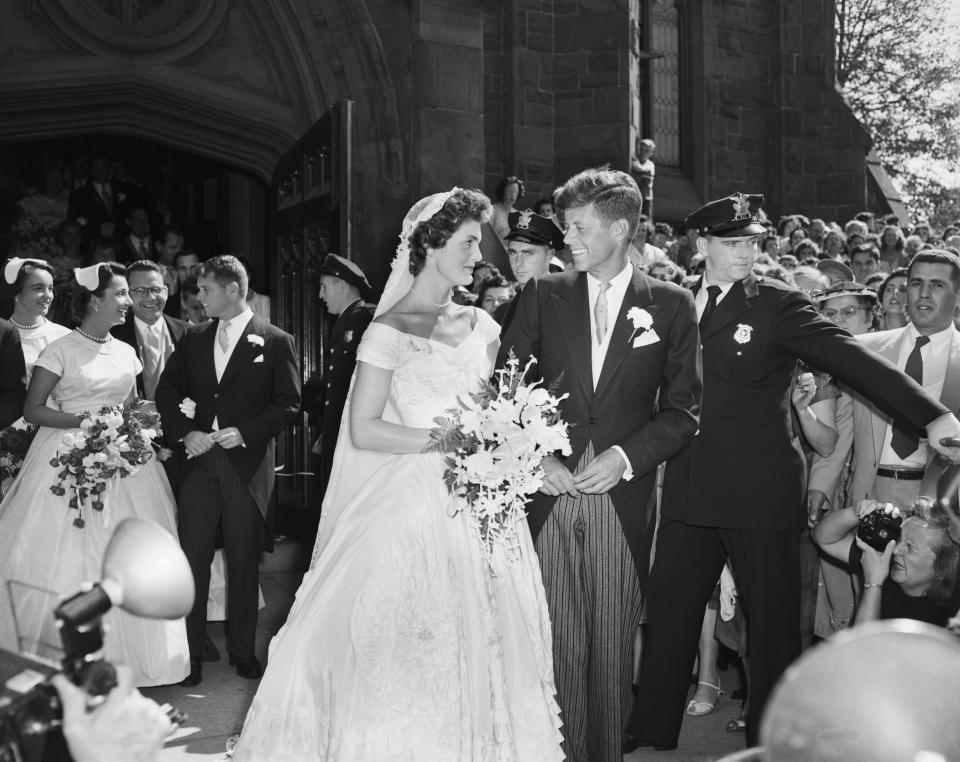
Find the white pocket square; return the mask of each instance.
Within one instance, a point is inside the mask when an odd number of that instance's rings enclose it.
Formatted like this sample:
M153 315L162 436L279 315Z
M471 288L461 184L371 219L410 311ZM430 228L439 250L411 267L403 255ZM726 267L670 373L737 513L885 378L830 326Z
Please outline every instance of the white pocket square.
M255 363L260 363L264 362L264 357L263 355L259 355L252 361Z
M645 331L633 340L632 347L635 348L646 346L659 342L660 338L654 329L650 329Z

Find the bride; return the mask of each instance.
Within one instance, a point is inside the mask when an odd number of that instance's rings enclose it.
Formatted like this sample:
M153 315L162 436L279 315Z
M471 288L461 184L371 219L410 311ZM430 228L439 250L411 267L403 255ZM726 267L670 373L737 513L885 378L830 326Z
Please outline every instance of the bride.
M453 514L453 502L443 482L443 454L424 452L435 417L454 407L491 372L498 345L499 326L483 311L450 303L452 288L471 283L473 266L479 259L480 226L490 217L490 201L478 191L455 189L420 200L406 215L394 267L375 317L358 350L358 365L344 417L311 568L303 580L287 621L270 645L268 667L251 706L233 760L421 761L429 761L561 760L558 708L554 698L550 627L537 558L525 524L520 526L521 555L509 561L501 551L488 566L464 512Z

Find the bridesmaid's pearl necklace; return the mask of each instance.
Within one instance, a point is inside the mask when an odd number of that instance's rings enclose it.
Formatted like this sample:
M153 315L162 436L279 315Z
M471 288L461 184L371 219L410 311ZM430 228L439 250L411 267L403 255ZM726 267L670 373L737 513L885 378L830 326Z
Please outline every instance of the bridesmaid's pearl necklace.
M45 318L41 317L35 324L29 325L22 324L17 321L11 317L10 321L13 325L22 330L30 330L38 328L44 324Z
M76 327L74 330L84 337L100 344L104 344L110 341L112 337L109 333L104 337L97 337L86 332L79 327Z
M429 304L435 307L440 308L446 307L452 303L452 298L447 300L446 302L440 303L434 302L428 299L422 294L418 291L412 286L409 289L409 291L416 294L425 301Z

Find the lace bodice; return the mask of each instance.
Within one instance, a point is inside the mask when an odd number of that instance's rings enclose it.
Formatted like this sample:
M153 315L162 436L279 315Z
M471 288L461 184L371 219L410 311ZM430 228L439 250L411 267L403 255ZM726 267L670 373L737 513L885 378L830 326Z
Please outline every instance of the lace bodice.
M134 387L137 374L143 369L133 347L117 339L101 344L88 340L74 331L69 334L51 342L41 353L35 364L52 372L60 378L51 395L51 402L56 403L62 411L74 413L86 410L93 411L102 406L122 404L127 399Z
M478 389L480 383L490 375L493 368L488 346L499 339L499 326L485 311L477 310L477 321L471 333L456 347L403 332L381 323L372 323L365 333L357 353L357 360L393 371L390 395L392 403L405 426L433 428L435 417L459 405L459 399Z

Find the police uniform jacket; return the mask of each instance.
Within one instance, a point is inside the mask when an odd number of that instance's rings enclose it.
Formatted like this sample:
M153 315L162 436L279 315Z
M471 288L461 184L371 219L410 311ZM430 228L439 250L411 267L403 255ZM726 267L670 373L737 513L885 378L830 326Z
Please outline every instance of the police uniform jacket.
M718 305L701 337L703 366L703 400L698 434L668 463L664 479L662 515L698 526L761 530L795 529L805 527L803 458L791 425L791 386L797 358L836 377L866 396L891 415L921 428L947 411L944 406L928 397L918 385L835 324L820 316L807 295L780 282L751 276L733 285Z

